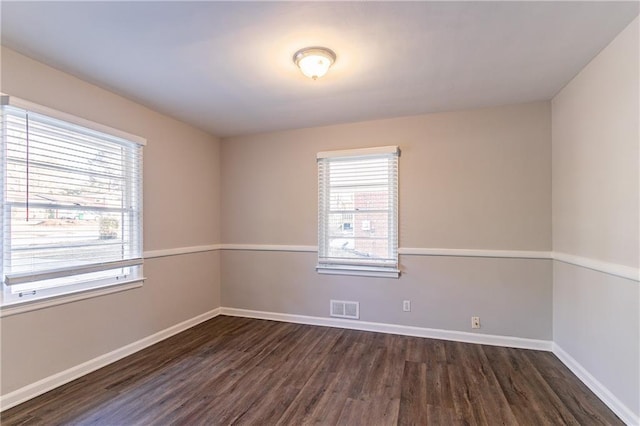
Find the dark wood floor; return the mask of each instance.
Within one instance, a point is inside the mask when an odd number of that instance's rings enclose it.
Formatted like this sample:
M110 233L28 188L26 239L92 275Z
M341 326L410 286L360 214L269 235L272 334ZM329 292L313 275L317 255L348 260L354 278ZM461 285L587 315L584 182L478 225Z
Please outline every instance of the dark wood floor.
M388 424L495 425L623 424L620 420L596 397L551 353L348 330L220 316L3 413L2 424L83 424L118 425L217 424L294 425L307 424L384 425Z

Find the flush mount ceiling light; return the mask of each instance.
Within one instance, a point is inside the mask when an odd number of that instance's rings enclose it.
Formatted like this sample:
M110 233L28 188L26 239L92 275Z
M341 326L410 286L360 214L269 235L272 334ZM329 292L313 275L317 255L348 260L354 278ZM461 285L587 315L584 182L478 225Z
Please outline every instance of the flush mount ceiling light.
M293 62L299 67L303 74L315 80L325 75L330 67L336 61L336 54L331 50L324 47L309 47L298 50L293 56Z

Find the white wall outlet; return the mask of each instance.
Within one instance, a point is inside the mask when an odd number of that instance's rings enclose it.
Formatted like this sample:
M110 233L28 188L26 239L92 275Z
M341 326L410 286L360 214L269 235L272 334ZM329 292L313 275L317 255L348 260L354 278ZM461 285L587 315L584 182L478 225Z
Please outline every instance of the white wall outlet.
M411 301L409 300L404 300L403 303L403 311L406 312L410 312L411 310Z
M471 317L471 327L474 329L478 329L481 327L480 324L480 317Z

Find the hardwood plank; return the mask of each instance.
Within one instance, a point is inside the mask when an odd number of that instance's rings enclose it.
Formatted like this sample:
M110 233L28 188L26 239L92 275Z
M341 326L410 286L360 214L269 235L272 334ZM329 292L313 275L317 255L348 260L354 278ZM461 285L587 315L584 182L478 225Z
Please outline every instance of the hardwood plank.
M620 420L554 356L549 353L341 329L220 316L4 412L0 417L3 425L105 425L204 424L273 425L309 424L390 425L397 424L434 425L623 424Z
M537 370L540 375L548 384L548 389L555 394L578 422L580 424L605 425L623 425L624 423L600 400L581 381L577 380L571 371L558 360L553 353L538 351L525 351L523 353L531 365Z
M473 398L476 404L481 404L484 416L490 424L494 423L507 424L517 424L517 421L511 408L504 394L500 391L500 387L491 366L486 358L481 345L471 345L458 342L445 342L446 352L448 363L456 365L460 367L462 373L468 377L469 390L473 394Z
M336 373L333 380L328 383L326 389L315 404L310 412L302 418L301 424L336 424L348 399L344 381L340 375Z
M196 404L188 410L180 409L172 412L169 421L173 424L205 424L210 419L216 419L216 423L223 424L231 424L248 411L255 400L269 388L265 387L268 382L273 370L255 367L245 372L233 385L224 392L218 393L205 404ZM156 422L151 418L151 424L166 420L166 418L158 418Z
M448 426L454 424L454 420L456 417L454 410L451 408L427 404L427 420L426 424L431 425L439 425Z
M254 401L250 409L246 411L233 422L234 425L271 425L276 424L283 414L299 393L299 389L288 386L271 388L265 393L261 399Z
M279 421L284 424L306 424L317 410L316 417L320 417L324 414L337 417L340 413L334 404L330 413L322 409L328 399L338 400L340 406L344 405L350 393L352 387L358 387L361 381L358 367L360 360L366 353L367 346L362 343L353 343L346 336L352 333L344 333L340 337L324 361L318 365L315 372L301 390L299 400L294 401L291 407L300 407L289 411ZM323 423L336 423L330 419L323 419ZM328 376L331 380L325 380Z
M527 360L522 351L507 348L486 346L483 350L492 366L501 388L513 411L520 424L562 424L579 425L577 421L561 402L538 373Z
M405 361L404 366L400 404L398 419L398 424L403 425L420 425L427 424L427 394L426 381L427 367L426 363L422 363L411 361Z
M372 424L378 424L376 423L371 423L368 414L369 405L367 401L351 398L347 398L336 422L327 423L345 426Z
M471 377L464 372L464 368L454 364L448 364L448 370L452 393L452 402L455 418L455 423L463 425L489 425L490 423L477 394L478 390L472 382Z
M618 425L623 426L624 424L609 408L588 389L577 389L584 386L582 383L578 384L573 380L569 380L561 378L547 378L550 387L556 394L558 398L566 409L570 412L577 421L577 423L583 425L587 424L592 425L606 425L613 426ZM567 391L573 389L575 391Z
M320 400L331 386L336 386L335 382L337 378L336 373L326 372L323 374L315 374L310 378L305 386L301 389L296 397L278 420L276 425L304 424L311 422L311 414L316 408ZM342 405L334 407L338 410L342 410Z
M315 328L319 331L322 331L313 342L307 345L301 345L301 348L297 352L300 358L300 362L295 366L301 371L309 372L309 375L301 374L289 374L288 378L283 384L301 389L309 379L312 373L321 365L326 373L330 372L326 364L326 359L338 344L345 345L347 341L341 340L343 330Z

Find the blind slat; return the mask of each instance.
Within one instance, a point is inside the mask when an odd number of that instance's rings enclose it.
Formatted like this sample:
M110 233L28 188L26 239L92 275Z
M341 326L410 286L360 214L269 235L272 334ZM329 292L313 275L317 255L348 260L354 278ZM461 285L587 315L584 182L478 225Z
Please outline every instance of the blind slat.
M5 279L6 284L10 286L13 285L42 280L69 276L94 272L139 265L143 263L142 258L135 259L98 263L88 265L63 268L52 269L40 272L34 272L23 274L8 274Z

